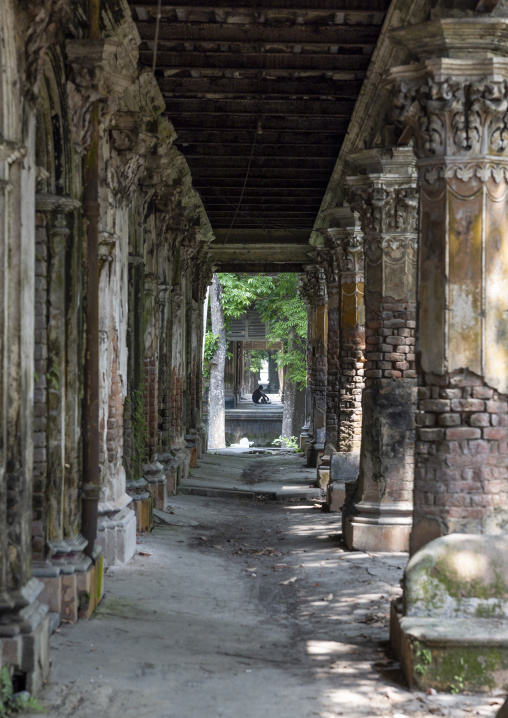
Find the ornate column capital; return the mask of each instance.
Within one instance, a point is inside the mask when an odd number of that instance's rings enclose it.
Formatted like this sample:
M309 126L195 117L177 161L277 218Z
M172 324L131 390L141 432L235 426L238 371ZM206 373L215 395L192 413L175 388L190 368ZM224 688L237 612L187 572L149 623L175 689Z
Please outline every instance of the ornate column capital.
M333 220L337 224L324 231L326 244L333 250L336 260L339 274L342 281L359 280L361 274L363 278L364 266L363 235L360 225L359 215L348 206L334 209Z
M147 125L151 119L148 115L138 112L116 112L113 117L110 132L111 155L108 161L107 171L109 188L126 203L130 202L145 172L146 161L157 140L157 136L147 130Z
M466 182L474 178L482 182L492 179L498 184L508 180L508 60L506 53L508 34L508 21L500 18L447 18L413 27L400 29L393 33L394 40L408 46L423 62L391 69L388 80L394 91L394 119L408 127L415 139L421 183L432 184L440 180L455 178ZM419 37L419 43L415 43L415 32Z
M71 77L67 83L69 106L72 119L72 127L75 149L81 155L85 153L90 141L90 114L93 103L98 100L103 100L101 111L104 120L108 123L112 115L117 109L119 100L125 91L134 81L138 75L137 63L138 59L137 42L133 36L123 42L114 38L91 40L73 39L65 42L68 63L72 69Z
M300 280L300 293L305 302L310 306L325 303L327 299L327 293L326 274L323 268L316 264L314 265L304 265L305 274Z
M351 161L362 170L363 174L348 177L348 199L352 209L359 214L363 230L365 255L371 263L378 263L383 257L393 263L403 262L407 259L415 263L418 231L418 205L419 199L417 185L416 159L410 146L388 150L374 149L364 151L352 156Z

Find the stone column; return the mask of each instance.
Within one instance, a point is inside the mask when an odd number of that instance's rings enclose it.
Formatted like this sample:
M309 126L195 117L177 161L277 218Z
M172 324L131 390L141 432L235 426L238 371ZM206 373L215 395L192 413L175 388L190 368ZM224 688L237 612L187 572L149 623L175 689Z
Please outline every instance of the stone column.
M308 340L308 360L310 379L310 406L307 410L307 415L310 415L309 446L307 453L308 466L317 467L320 458L324 451L326 432L326 400L327 366L328 314L328 302L325 273L323 269L317 265L309 265L305 267L306 275L301 290L307 305L309 318Z
M414 345L416 297L417 198L415 160L411 147L396 147L391 150L366 150L350 158L365 173L348 179L351 207L360 214L364 240L365 262L366 361L361 454L359 482L359 500L352 515L345 520L345 539L348 547L363 550L401 551L408 549L411 526L414 461L414 421L416 394L416 378Z
M505 290L508 273L508 129L505 111L508 105L508 71L505 58L496 57L492 46L502 38L506 49L506 20L474 22L470 20L440 21L420 26L423 34L422 63L392 70L392 80L397 88L396 102L400 118L412 127L415 135L421 193L421 253L419 265L419 317L418 350L421 356L422 377L418 407L418 436L415 483L415 523L412 539L413 552L431 539L450 533L503 533L508 515L508 463L506 458L508 373L508 337ZM409 29L398 35L418 54L413 32ZM474 59L461 59L465 39L476 53ZM449 58L434 57L446 48Z
M365 339L364 272L363 238L358 218L347 206L333 211L333 218L337 226L327 231L327 243L333 251L336 266L337 284L337 315L336 328L337 338L334 343L331 334L332 321L329 317L327 412L327 446L330 453L330 481L327 500L330 511L340 510L344 502L347 484L358 479L362 425L362 392L364 387ZM335 361L331 355L331 343L337 344Z
M392 635L410 685L423 689L433 686L439 690L483 690L502 685L508 654L502 633L506 617L508 549L505 532L508 521L508 469L507 426L508 404L508 341L506 283L508 275L508 109L507 19L487 17L459 17L455 16L400 30L395 34L422 62L391 70L397 116L414 135L420 190L421 243L418 278L419 303L417 352L420 364L413 532L411 538L412 558L405 571L403 603L392 614ZM425 671L420 671L422 654L426 656Z

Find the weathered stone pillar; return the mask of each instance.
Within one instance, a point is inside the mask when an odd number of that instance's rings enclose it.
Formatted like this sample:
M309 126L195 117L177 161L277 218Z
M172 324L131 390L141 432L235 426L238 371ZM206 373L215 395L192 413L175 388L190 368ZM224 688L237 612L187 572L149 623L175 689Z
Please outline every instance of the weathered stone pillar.
M14 666L26 676L27 688L31 691L38 690L49 674L49 630L48 607L36 600L44 587L32 574L31 545L33 441L33 391L35 238L34 233L35 203L35 117L29 114L26 118L24 145L0 139L0 258L2 265L0 284L0 357L2 364L0 375L0 645L2 663ZM5 98L5 105L14 116L21 99L14 92L20 81L7 75L9 92ZM8 47L14 34L13 28L4 36L2 27L2 43ZM13 127L16 131L22 127L18 116ZM16 56L13 46L10 50L12 59Z
M396 35L422 62L392 69L390 80L395 88L395 107L399 117L414 134L418 159L421 213L421 242L418 283L419 306L417 351L421 367L416 458L414 527L411 539L413 556L405 572L403 603L393 614L392 635L410 684L424 688L433 686L440 690L480 690L504 683L503 674L508 663L508 652L504 628L508 597L507 584L508 546L505 537L489 535L505 533L508 517L507 415L508 411L508 344L506 289L508 270L508 109L507 20L481 17L443 19L397 31ZM419 670L422 655L426 655L425 670Z
M411 528L414 463L414 420L416 396L416 378L414 346L416 299L417 198L415 160L411 147L396 147L391 150L367 150L353 156L352 161L366 173L348 178L351 207L360 214L364 240L365 262L366 361L361 454L359 482L359 500L352 515L345 520L345 539L348 547L363 550L407 550Z
M326 453L330 453L330 479L327 501L330 510L335 511L342 507L345 497L345 484L358 478L361 441L362 413L362 392L364 387L365 339L364 272L363 238L357 216L347 206L333 211L337 226L327 231L327 242L333 253L335 267L329 271L328 293L329 297L328 386L327 391L327 446ZM331 311L333 290L331 270L336 278L337 294L337 319L333 321L333 315Z
M310 418L309 441L307 453L308 466L317 467L320 457L324 451L326 432L326 401L327 367L328 313L326 279L324 270L317 265L307 265L306 274L301 286L301 291L307 306L309 320L308 327L308 350L307 357L311 391L310 396L310 405L307 409L307 414Z
M505 304L502 299L508 271L507 195L508 191L508 131L505 118L508 99L508 71L505 58L493 57L495 36L505 32L506 21L484 23L461 20L430 23L421 27L425 41L422 64L392 70L392 79L398 87L397 103L401 117L415 130L421 192L421 228L422 242L419 275L419 323L418 350L421 354L422 385L419 391L418 442L415 484L415 526L412 538L413 552L430 539L453 532L494 533L504 530L508 508L508 470L506 457L508 372L508 339ZM435 34L437 30L453 45L448 52L453 59L433 58L432 54L444 49ZM458 60L466 34L479 57ZM413 33L408 30L398 36L413 47ZM493 38L474 42L475 33L482 37L487 27Z

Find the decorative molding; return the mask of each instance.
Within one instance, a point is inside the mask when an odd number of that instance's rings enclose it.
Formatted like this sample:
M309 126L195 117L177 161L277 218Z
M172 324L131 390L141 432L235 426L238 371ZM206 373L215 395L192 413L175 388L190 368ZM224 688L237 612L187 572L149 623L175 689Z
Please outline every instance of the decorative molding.
M36 211L45 212L54 212L69 213L81 208L81 202L75 199L69 197L43 193L36 193L35 200Z
M380 234L400 232L409 233L416 233L418 220L418 203L419 199L415 181L414 186L399 186L393 177L378 177L374 180L362 176L358 178L348 178L350 188L348 198L352 208L360 214L364 235L371 234Z
M72 77L67 83L68 98L72 125L75 149L79 154L83 155L90 143L90 114L94 102L101 99L101 121L103 126L107 126L118 107L119 99L136 78L138 74L136 63L137 57L133 56L132 48L119 40L111 38L96 40L67 40L66 45L67 60L72 69Z
M327 289L326 274L324 269L317 265L304 265L305 277L300 280L300 291L305 302L310 305L313 305L325 303L327 299Z
M156 143L157 139L156 135L147 131L146 126L151 118L142 113L134 112L116 112L112 119L112 125L110 129L110 140L111 152L107 164L107 182L109 189L125 203L130 203L145 172L145 166L146 160ZM155 188L151 188L146 204L155 192Z

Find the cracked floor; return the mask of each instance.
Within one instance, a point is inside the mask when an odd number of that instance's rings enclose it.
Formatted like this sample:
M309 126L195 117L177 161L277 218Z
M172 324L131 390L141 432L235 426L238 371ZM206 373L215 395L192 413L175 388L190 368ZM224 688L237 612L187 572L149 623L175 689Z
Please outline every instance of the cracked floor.
M388 648L389 601L400 593L399 583L407 558L405 554L371 554L346 551L341 542L339 515L322 513L319 502L303 497L249 500L229 497L182 495L171 497L167 511L159 514L154 532L138 537L138 553L128 565L108 569L105 596L93 619L73 626L63 625L52 637L53 674L40 699L52 718L136 718L273 718L348 717L414 718L483 716L493 718L505 698L501 695L430 695L408 692ZM288 485L289 476L298 490L311 484L314 470L303 470L300 456L281 454L277 456L244 455L242 461L221 457L235 485L255 486L257 476Z

